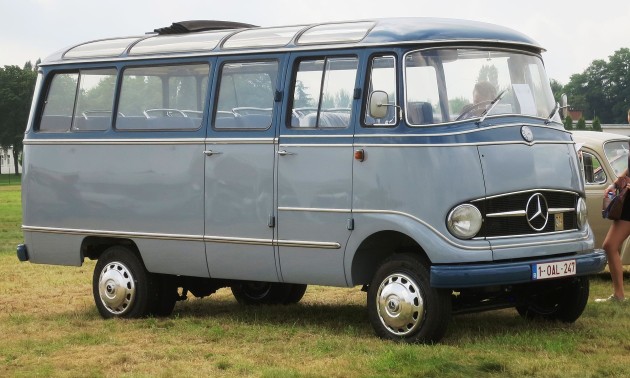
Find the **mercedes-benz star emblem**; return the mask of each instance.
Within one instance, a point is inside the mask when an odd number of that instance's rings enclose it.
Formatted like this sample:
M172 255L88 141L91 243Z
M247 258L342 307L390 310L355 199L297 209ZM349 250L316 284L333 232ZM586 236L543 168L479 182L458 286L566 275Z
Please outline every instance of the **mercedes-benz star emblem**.
M531 129L527 126L522 126L521 129L521 134L523 138L526 142L531 143L534 139L533 133Z
M547 202L544 196L540 193L536 193L529 198L526 207L526 214L527 221L529 225L533 230L538 231L542 231L546 227L548 220L548 207Z

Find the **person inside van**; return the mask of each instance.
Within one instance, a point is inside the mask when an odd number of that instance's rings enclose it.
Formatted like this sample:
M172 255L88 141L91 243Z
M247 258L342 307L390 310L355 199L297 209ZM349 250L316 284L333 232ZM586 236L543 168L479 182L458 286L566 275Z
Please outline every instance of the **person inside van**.
M497 95L497 91L494 85L487 81L481 81L476 83L473 89L473 103L465 106L464 107L458 119L468 118L481 116L481 115L487 108L490 102L495 99Z

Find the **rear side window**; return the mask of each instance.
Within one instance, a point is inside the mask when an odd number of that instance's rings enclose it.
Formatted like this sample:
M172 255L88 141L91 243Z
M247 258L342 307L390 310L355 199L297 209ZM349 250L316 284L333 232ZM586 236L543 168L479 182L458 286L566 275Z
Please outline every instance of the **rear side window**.
M206 99L209 70L209 64L192 64L186 65L157 66L129 68L124 70L115 128L123 130L190 130L199 128L202 120L203 109Z
M295 79L292 102L291 127L299 127L316 128L320 127L339 128L344 128L349 126L352 113L352 105L358 65L358 59L354 57L341 57L339 58L324 58L313 60L304 60L299 63Z
M77 73L68 73L56 74L53 78L48 93L38 131L45 132L66 132L70 130L77 131L107 130L111 125L114 100L116 73L116 69L104 69L102 70L82 70Z

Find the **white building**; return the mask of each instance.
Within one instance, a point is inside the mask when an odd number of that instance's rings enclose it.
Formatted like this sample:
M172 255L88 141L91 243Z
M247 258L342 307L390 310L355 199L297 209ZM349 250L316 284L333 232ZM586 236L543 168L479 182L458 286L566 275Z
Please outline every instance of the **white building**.
M15 168L12 148L10 146L8 149L0 148L0 174L15 174ZM18 163L18 173L22 173L22 169L21 164Z

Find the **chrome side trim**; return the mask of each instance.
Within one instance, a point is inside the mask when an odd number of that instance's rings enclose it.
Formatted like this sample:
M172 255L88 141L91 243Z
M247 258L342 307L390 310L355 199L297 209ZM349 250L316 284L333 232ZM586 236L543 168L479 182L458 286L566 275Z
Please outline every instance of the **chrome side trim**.
M530 146L538 144L576 144L572 141L535 141L530 143L521 140L521 141L488 142L468 143L445 143L441 144L437 143L436 144L430 143L404 144L382 144L360 143L353 144L358 147L393 147L397 148L402 147L444 147L467 146L483 146L506 145L514 145L518 144Z
M419 137L431 137L444 136L459 135L482 132L490 130L511 127L530 126L540 128L552 129L560 132L569 133L565 130L560 130L556 127L531 123L522 122L518 123L508 123L499 125L491 126L469 130L455 132L437 133L433 133L419 134L415 133L407 134L396 134L392 133L388 134L355 134L355 137L359 138L396 138ZM429 126L420 126L418 127L428 128ZM572 140L569 144L575 144ZM437 124L431 126L436 126Z
M100 230L82 229L43 227L29 226L23 225L22 230L26 232L33 232L57 234L62 234L88 236L95 236L121 238L137 238L148 239L169 240L192 241L204 241L204 237L200 235L170 234L157 233L135 232L109 231Z
M347 134L342 135L328 134L330 135L312 134L298 135L292 134L290 135L280 135L279 139L280 138L322 138L320 139L327 138L348 138L350 139L354 137L352 134L346 135Z
M568 229L570 230L554 231L545 233L529 234L512 235L504 236L497 236L477 238L472 238L475 240L497 240L515 238L523 238L528 237L543 236L563 234L579 231L578 229ZM547 243L542 243L545 244Z
M285 211L306 212L319 212L340 213L350 213L353 211L350 209L341 209L319 208L310 208L290 207L278 207L278 211Z
M203 138L168 138L164 139L148 138L146 139L25 139L23 142L24 145L203 145L205 142Z
M233 144L275 144L275 138L206 138L205 141L206 144L226 144L224 145Z
M308 143L294 144L284 143L280 143L281 148L282 147L353 147L353 144L320 144L312 143L314 144Z
M238 244L276 246L313 248L326 249L341 249L340 243L334 242L303 241L266 239L231 237L196 235L133 232L111 231L83 229L58 228L29 226L23 225L22 230L26 232L32 232L52 234L74 235L81 236L92 236L122 238L133 238L163 240L180 241L213 242L217 243Z

